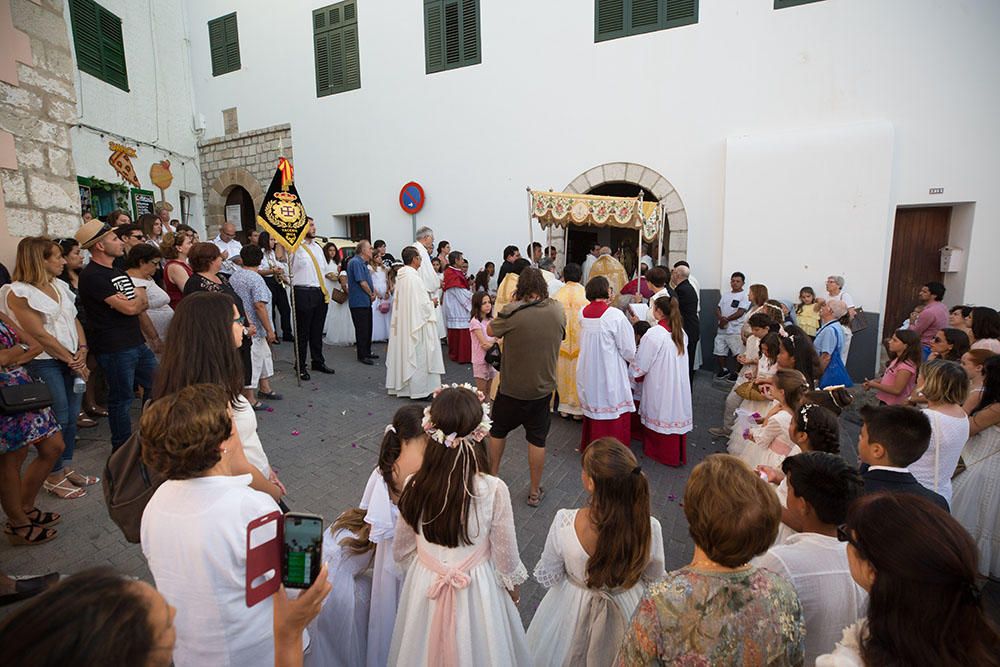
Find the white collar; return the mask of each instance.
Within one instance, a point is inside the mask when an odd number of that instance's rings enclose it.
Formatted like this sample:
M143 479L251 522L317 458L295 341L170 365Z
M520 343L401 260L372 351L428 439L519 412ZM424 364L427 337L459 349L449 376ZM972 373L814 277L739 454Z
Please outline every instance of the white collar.
M892 472L903 473L908 473L910 472L907 467L881 466L869 466L868 471L877 470L884 470Z

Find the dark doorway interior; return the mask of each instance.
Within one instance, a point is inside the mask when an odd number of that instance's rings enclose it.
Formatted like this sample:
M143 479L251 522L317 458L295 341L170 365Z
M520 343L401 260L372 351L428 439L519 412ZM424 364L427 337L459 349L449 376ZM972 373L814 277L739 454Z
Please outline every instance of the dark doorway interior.
M610 247L613 252L624 245L634 251L637 243L637 230L589 225L569 225L568 232L567 261L582 264L594 243ZM625 197L635 197L642 191L644 201L657 202L658 200L652 192L634 183L624 182L612 182L599 185L586 193L591 195ZM655 241L649 253L656 261Z
M883 332L883 337L889 337L907 318L918 302L917 294L921 286L930 281L943 281L943 275L940 271L940 249L948 244L951 207L936 207L904 208L897 209L893 235Z
M234 186L227 195L225 212L226 221L236 225L238 232L238 236L242 242L246 243L250 232L256 228L256 218L252 199L248 192L241 186ZM236 214L236 207L238 207L238 217Z

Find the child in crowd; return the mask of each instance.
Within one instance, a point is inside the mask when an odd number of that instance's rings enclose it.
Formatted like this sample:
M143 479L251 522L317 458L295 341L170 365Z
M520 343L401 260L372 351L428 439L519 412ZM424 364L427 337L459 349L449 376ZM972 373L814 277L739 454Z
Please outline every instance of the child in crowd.
M905 329L897 329L889 340L887 345L890 355L890 360L883 375L877 380L866 380L863 385L866 390L875 390L877 398L882 405L898 405L905 404L914 388L922 356L920 335L913 330Z
M430 437L421 468L405 483L399 504L400 515L393 546L394 559L406 573L388 663L394 665L527 665L531 663L522 622L516 606L520 596L520 585L528 576L520 559L508 487L503 481L482 471L489 468L482 443L492 426L482 402L486 397L469 386L456 386L440 388L424 414L423 427Z
M796 321L797 325L811 338L815 336L820 324L819 305L816 301L815 291L812 287L806 286L800 289L799 296L799 303L795 304Z
M659 580L665 575L662 531L658 520L650 515L649 485L630 449L613 438L600 438L584 450L581 480L591 499L584 508L558 510L550 528L543 553L534 571L535 579L548 590L534 615L526 636L534 665L608 665L612 663L631 615L649 583Z
M378 464L369 477L360 506L344 512L324 535L323 554L329 569L329 580L334 590L313 626L314 648L308 663L317 667L329 665L386 664L403 581L392 559L394 534L399 513L397 505L402 487L408 477L421 468L428 437L422 428L423 408L415 403L398 408L390 425L386 426L380 449Z
M472 295L471 308L471 318L469 324L470 335L472 339L472 362L474 381L478 390L484 393L488 393L491 382L498 372L485 359L485 355L495 342L495 338L487 334L487 327L492 318L492 298L487 291L477 291Z
M773 375L773 367L776 362L777 350L762 362L760 353L761 340L770 334L779 331L779 324L765 312L754 313L748 319L750 334L746 340L745 351L737 357L737 361L742 364L738 382L728 394L725 402L722 426L709 428L710 434L715 437L724 437L730 435L735 421L735 412L745 400L770 403L770 399L758 389L756 381L760 375L762 363L764 368L763 379ZM749 406L743 406L752 412L758 408L766 410L766 406Z
M743 433L733 433L729 446L729 452L746 462L752 469L761 464L777 468L786 456L797 454L801 449L789 438L789 425L793 416L803 401L804 394L809 388L803 375L796 370L782 369L776 373L771 391L775 404L759 426L748 430Z
M930 421L922 411L905 406L863 406L860 411L863 422L858 441L858 457L862 464L861 471L865 484L865 493L884 491L896 493L911 493L925 497L947 511L950 507L944 497L923 486L909 470L909 466L921 458L927 450L931 437Z

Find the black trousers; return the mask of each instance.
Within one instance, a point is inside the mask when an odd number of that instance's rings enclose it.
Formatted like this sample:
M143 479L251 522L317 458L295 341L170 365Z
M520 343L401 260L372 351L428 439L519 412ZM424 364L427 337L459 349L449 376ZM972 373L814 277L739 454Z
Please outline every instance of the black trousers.
M279 336L286 338L291 337L292 333L291 316L291 311L287 293L285 289L278 280L271 276L267 276L264 281L270 290L272 297L272 322L277 334L278 330L277 324L280 317L280 331ZM279 317L275 317L275 311L277 311Z
M317 287L294 287L295 309L295 317L298 334L298 344L297 349L300 371L306 370L306 349L308 345L311 354L313 366L325 364L322 347L322 338L328 307L324 300L322 291Z
M693 375L695 364L695 357L697 348L699 341L700 331L696 328L684 328L688 338L687 352L689 364L689 372L693 378Z
M369 305L368 307L351 307L350 311L356 334L356 343L357 357L360 361L371 355L371 351L373 318L372 309Z

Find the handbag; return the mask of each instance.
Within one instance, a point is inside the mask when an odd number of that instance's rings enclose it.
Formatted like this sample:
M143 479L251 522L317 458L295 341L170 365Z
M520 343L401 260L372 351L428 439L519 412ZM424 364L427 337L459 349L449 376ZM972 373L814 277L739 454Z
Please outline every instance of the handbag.
M852 387L853 383L841 358L840 352L843 342L842 337L838 337L836 346L830 357L831 357L827 367L820 379L819 386L822 389L834 386ZM824 326L840 326L838 322ZM841 332L840 336L844 336Z
M502 357L501 349L498 342L494 342L491 348L485 352L484 358L486 363L487 363L495 369L499 371L501 366L501 355Z
M378 306L378 311L382 314L389 314L391 307L391 301L383 299L380 302Z
M109 516L122 532L128 542L140 543L140 527L143 511L156 490L167 478L163 475L147 467L142 460L142 451L139 433L136 429L125 443L111 453L106 463L102 486Z
M330 300L338 304L344 304L348 299L348 295L341 290L337 289L333 289L330 293Z
M772 399L764 394L755 386L753 382L746 382L736 387L735 391L738 396L746 400L759 401L768 401Z
M856 333L865 330L868 326L868 321L862 308L857 306L855 315L849 322L848 326L852 333Z
M14 366L0 374L4 384L0 389L0 415L11 416L27 412L36 411L53 406L53 399L50 389L44 382L34 381L22 367Z

